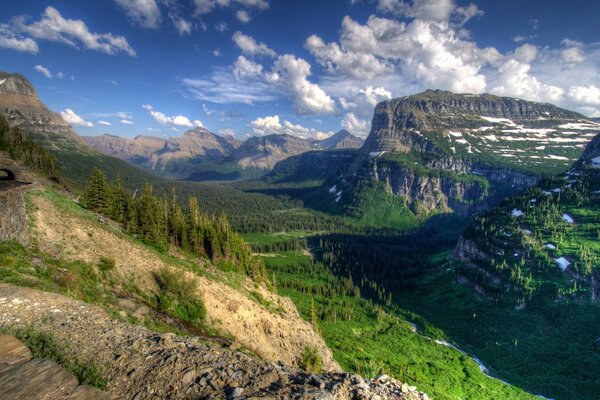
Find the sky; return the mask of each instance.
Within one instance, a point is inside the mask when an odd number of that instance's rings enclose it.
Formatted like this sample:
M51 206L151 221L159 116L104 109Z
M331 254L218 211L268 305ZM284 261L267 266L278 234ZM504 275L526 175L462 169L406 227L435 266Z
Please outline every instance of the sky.
M112 134L131 138L138 135L177 136L198 125L221 135L232 134L239 138L277 133L322 139L343 128L363 137L368 134L375 104L383 100L413 94L428 89L440 89L463 93L488 93L556 104L591 117L600 117L600 0L543 1L521 0L482 0L474 2L458 0L119 0L85 1L61 0L34 1L5 1L0 8L0 70L24 74L35 85L43 102L56 111L82 135Z

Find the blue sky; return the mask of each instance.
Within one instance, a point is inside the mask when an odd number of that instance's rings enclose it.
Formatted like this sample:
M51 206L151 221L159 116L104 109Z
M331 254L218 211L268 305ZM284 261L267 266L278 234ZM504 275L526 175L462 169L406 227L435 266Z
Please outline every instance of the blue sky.
M374 105L380 101L433 88L472 93L488 92L553 103L600 118L600 27L596 20L600 12L599 0L550 1L372 0L307 1L259 0L173 0L31 1L5 2L0 9L0 70L22 73L33 82L45 104L59 112L82 135L109 133L129 137L138 135L175 136L194 126L203 126L216 133L234 134L238 137L284 132L300 136L322 138L343 127L363 136L368 133Z

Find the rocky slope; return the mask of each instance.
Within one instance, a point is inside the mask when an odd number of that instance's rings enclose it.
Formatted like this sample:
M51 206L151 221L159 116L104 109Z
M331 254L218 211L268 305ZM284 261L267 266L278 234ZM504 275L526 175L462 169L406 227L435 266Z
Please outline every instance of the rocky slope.
M545 179L522 195L508 199L501 206L478 218L464 233L458 242L453 256L457 263L457 276L460 282L475 288L480 294L496 299L506 299L523 306L533 301L553 301L571 298L586 298L594 302L600 297L600 271L599 266L600 254L596 245L600 211L597 206L600 194L600 162L598 164L600 135L588 144L579 161L567 173Z
M268 363L194 337L182 337L171 334L157 334L144 328L133 326L113 319L100 309L59 295L4 284L0 284L0 329L28 326L40 332L51 332L72 358L96 364L107 379L109 392L124 399L185 399L196 398L219 399L229 398L312 399L388 399L427 400L427 396L408 386L384 376L374 380L365 380L358 376L342 373L330 373L322 375L313 375L278 364Z

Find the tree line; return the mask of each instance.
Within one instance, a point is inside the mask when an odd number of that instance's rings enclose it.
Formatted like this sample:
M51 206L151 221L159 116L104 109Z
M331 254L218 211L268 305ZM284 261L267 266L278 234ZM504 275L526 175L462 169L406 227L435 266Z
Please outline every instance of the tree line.
M92 173L86 186L82 203L88 209L108 216L123 225L126 231L163 251L167 251L171 245L198 256L206 257L215 262L227 262L240 272L246 274L257 281L267 281L264 262L258 257L253 256L249 247L238 234L233 231L224 213L218 216L210 215L202 211L196 197L189 195L187 211L183 210L178 199L176 190L172 189L170 195L158 195L154 193L152 184L146 183L139 194L136 189L133 194L126 189L119 175L113 183L108 183L101 169L95 168Z
M58 165L55 158L48 153L44 148L27 137L26 133L18 127L10 127L7 120L2 116L0 116L0 150L7 151L10 157L23 163L37 170L50 178L58 181L60 175Z

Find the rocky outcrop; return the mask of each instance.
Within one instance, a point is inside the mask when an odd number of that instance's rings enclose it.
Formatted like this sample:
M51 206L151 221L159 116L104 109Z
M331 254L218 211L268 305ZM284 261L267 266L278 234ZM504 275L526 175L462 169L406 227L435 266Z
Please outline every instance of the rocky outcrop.
M589 162L593 159L600 157L600 134L595 136L593 140L589 143L587 145L579 160L579 165L584 163Z
M39 332L51 331L59 343L65 346L67 354L82 362L86 360L97 365L108 382L108 392L126 399L184 399L197 398L218 399L265 398L276 399L368 399L383 398L388 399L427 400L428 396L385 376L372 380L366 380L358 376L345 373L310 374L281 365L268 363L210 342L206 342L194 337L181 337L170 334L157 334L146 329L111 319L106 313L95 307L55 294L0 284L0 328L27 326Z
M11 336L0 334L0 398L7 400L16 400L27 399L34 400L41 399L98 400L116 400L120 398L86 385L79 385L76 377L52 361L45 359L33 359L30 351L22 342Z

